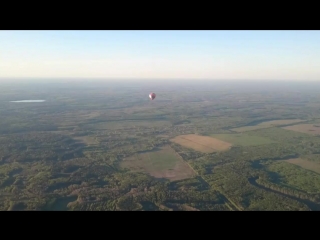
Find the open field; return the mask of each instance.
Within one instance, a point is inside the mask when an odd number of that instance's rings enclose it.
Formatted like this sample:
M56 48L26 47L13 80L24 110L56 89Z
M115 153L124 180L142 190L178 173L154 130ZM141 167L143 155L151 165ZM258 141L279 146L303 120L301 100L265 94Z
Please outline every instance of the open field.
M302 157L304 159L309 161L310 162L314 162L318 164L320 164L320 154L313 154L309 155L306 155Z
M124 159L120 166L128 168L132 171L140 171L148 173L152 176L158 178L165 178L169 179L173 181L178 180L189 178L194 176L195 172L181 159L179 157L169 146L165 146L160 150L152 152L137 154L135 156Z
M254 146L268 144L276 142L267 138L256 136L251 136L244 134L213 134L212 137L217 138L224 141L232 143L233 145L244 146Z
M295 165L305 169L308 170L315 172L319 174L320 174L320 164L315 162L309 161L305 159L297 158L292 159L284 160L284 161Z
M299 122L303 122L305 120L297 119L290 119L288 120L277 120L267 121L260 123L256 125L240 127L238 128L233 128L230 130L237 132L242 132L251 131L259 129L268 128L278 126L280 126L292 124Z
M291 126L283 127L285 129L294 131L298 132L305 133L313 135L320 135L320 124L299 124Z
M202 136L195 134L190 134L188 135L180 135L170 140L175 143L176 143L185 147L194 149L194 150L206 153L210 153L215 152L228 150L232 145L230 143L222 141L218 139L206 136Z

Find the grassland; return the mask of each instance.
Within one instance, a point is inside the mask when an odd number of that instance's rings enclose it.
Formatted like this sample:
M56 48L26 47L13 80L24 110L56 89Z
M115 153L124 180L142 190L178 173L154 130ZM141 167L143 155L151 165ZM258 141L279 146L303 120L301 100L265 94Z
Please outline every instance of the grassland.
M128 168L132 171L140 171L145 172L156 178L166 178L172 180L179 180L194 177L196 173L190 168L188 164L183 161L169 146L163 146L160 150L151 152L136 154L134 156L124 159L121 165L124 168Z
M237 128L233 128L230 130L237 132L243 132L250 131L267 128L271 128L271 127L287 125L293 124L298 122L302 122L305 120L297 119L289 119L287 120L275 120L262 122L258 124L250 126L246 126Z
M320 135L320 124L300 124L296 125L284 127L282 128L289 130L298 132L305 133L313 135Z
M194 149L194 150L206 153L218 152L219 151L224 151L228 149L232 146L230 143L222 141L218 139L213 138L206 136L202 136L195 134L190 134L188 135L180 135L170 140L173 142L179 144L185 147Z
M316 173L320 174L320 164L315 162L310 161L306 159L296 158L292 159L284 160L287 162L295 165L305 169L308 170L312 171Z
M252 136L244 134L240 133L242 134L215 134L211 135L212 137L217 138L224 141L232 143L235 146L255 146L268 144L275 143L275 141L273 141L267 138L256 136Z

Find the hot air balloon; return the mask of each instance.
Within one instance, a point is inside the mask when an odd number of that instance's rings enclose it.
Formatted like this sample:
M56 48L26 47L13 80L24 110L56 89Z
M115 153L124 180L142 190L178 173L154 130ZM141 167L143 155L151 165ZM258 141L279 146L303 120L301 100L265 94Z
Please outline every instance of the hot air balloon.
M150 93L149 96L150 99L153 100L155 99L156 95L155 93Z

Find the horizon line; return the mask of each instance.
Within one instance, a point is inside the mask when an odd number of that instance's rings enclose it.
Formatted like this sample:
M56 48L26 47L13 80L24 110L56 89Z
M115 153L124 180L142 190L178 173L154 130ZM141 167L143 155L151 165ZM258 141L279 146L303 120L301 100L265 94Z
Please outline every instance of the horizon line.
M109 77L0 77L0 80L23 80L21 79L26 80L41 80L39 79L48 80L100 80L200 80L213 81L217 80L238 81L257 81L255 82L262 81L320 81L320 77L319 79L280 79L282 78L276 79L268 79L256 78L252 79L236 78L163 78L153 77L148 78L144 77L138 78L133 78L113 77L115 78Z

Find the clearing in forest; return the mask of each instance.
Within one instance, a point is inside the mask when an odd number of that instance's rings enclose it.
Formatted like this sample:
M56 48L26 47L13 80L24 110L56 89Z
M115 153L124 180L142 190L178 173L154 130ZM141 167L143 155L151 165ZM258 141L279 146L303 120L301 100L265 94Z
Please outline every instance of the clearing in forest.
M275 120L262 122L256 125L240 127L239 128L235 128L231 129L232 131L239 132L243 132L256 130L258 129L269 128L277 126L287 125L296 123L301 122L305 121L304 120L298 119L289 119L287 120Z
M256 136L252 136L240 133L238 134L213 134L212 137L215 137L221 140L229 142L235 145L246 146L255 146L269 144L274 143L275 142L267 138Z
M320 174L320 164L315 162L309 161L305 159L298 158L294 158L292 159L284 160L284 161L298 166L307 170L309 170Z
M300 124L291 126L283 127L283 129L290 130L298 132L305 133L313 135L319 135L320 133L320 123L319 125L315 124Z
M137 154L131 157L125 158L121 164L121 167L130 169L132 171L139 171L148 173L152 176L158 178L164 178L169 179L173 181L178 180L190 178L196 175L192 168L190 168L188 164L182 160L180 156L169 146L165 146L159 150Z
M228 150L232 146L233 145L229 143L218 139L207 136L202 136L195 134L189 134L187 135L181 135L176 137L170 140L173 142L188 148L194 149L194 150L206 153L209 153Z

